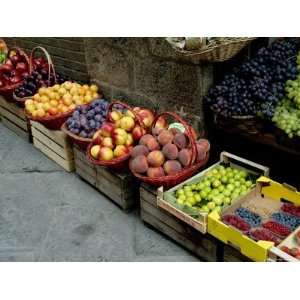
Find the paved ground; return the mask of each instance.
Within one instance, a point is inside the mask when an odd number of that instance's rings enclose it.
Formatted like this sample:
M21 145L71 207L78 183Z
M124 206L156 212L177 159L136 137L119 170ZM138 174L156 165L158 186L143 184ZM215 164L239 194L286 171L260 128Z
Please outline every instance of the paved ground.
M78 178L74 173L70 174L64 171L57 165L5 127L0 123L0 261L196 261L197 259L167 238L144 226L140 219L137 211L130 214L125 214L116 206L90 186Z

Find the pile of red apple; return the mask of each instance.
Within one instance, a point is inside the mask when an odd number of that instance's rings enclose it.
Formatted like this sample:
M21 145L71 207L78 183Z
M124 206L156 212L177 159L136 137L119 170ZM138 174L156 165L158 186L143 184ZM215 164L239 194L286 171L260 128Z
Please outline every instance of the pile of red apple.
M98 131L93 135L93 145L90 149L90 153L94 160L110 161L116 158L120 158L129 155L135 143L146 133L148 128L150 128L154 120L154 115L150 110L137 107L132 110L134 111L126 110L113 110L109 112L108 119L109 121L104 123ZM141 121L140 125L137 118Z
M9 56L4 64L0 66L0 88L17 84L22 82L24 78L28 75L29 75L29 67L28 62L26 59L25 55L19 51L15 50L12 51L11 50Z
M164 118L160 117L152 130L152 134L146 134L139 140L139 144L132 149L131 153L130 168L132 172L149 177L161 177L169 175L176 175L184 168L190 165L192 158L192 153L188 136L176 128L172 128L168 129L168 126ZM210 147L209 143L206 139L202 139L197 142L197 157L196 161L201 161L206 158L208 152Z

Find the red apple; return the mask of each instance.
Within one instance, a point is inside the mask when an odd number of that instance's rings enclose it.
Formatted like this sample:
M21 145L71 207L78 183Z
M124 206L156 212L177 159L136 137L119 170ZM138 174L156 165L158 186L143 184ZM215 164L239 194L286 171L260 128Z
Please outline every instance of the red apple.
M115 148L114 147L113 141L111 137L107 137L103 138L102 142L102 146L107 147L111 149Z
M113 150L107 147L101 147L100 151L99 152L99 159L103 160L108 161L112 159L113 159L114 155Z
M90 152L91 156L95 159L98 159L99 154L100 150L100 146L99 145L95 145L91 147L91 151Z
M146 128L152 127L151 126L154 120L154 116L152 112L148 109L142 109L137 112L137 113L142 120L143 123Z
M109 114L109 119L111 122L115 122L119 121L122 117L122 113L118 111L111 111Z
M128 154L129 152L127 147L123 145L117 145L115 149L114 150L114 156L116 157L120 157Z
M125 116L121 118L120 123L120 127L128 132L132 131L133 127L134 129L135 123L135 122L133 118L128 116Z

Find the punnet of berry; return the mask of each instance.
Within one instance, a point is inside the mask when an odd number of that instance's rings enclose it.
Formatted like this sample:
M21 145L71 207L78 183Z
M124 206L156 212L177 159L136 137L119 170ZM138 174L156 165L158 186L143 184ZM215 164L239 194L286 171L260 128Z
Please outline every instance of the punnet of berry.
M222 221L227 224L232 226L244 232L248 232L246 231L250 230L250 225L241 218L235 215L226 215L222 217Z
M253 227L255 227L260 226L262 218L257 214L252 212L246 208L241 207L237 209L236 208L235 214L241 218L246 222Z
M291 232L291 230L287 227L279 223L272 221L268 221L262 225L263 227L269 230L275 234L280 235L278 236L284 237L288 236Z
M300 206L295 206L294 204L290 203L284 203L281 208L282 211L288 213L297 217L300 217Z
M252 238L258 241L261 240L270 241L275 243L275 245L278 245L281 241L281 239L270 231L264 228L256 228L252 230L251 230L249 234Z

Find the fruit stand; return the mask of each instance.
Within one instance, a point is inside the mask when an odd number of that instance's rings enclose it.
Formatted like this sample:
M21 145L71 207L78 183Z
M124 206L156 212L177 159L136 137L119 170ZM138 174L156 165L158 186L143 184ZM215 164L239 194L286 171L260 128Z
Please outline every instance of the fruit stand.
M239 65L219 82L211 87L204 99L207 119L208 134L199 134L191 125L189 120L172 111L159 111L153 107L140 107L114 99L106 99L100 87L94 84L77 82L55 72L55 67L49 54L44 47L35 47L29 56L20 48L11 48L1 56L0 75L0 114L3 124L29 141L33 140L33 146L68 172L76 172L78 176L127 212L140 205L140 218L147 224L170 238L205 261L298 261L300 257L300 193L290 185L275 181L270 173L273 168L272 160L262 159L260 148L247 146L253 143L273 147L293 157L299 165L300 149L299 145L300 133L300 45L292 39L275 41L271 46L262 47L255 55ZM290 172L293 184L299 180L298 170ZM36 51L42 51L45 58L35 57ZM242 137L250 144L242 145ZM275 177L277 181L278 169L275 165ZM231 140L237 140L234 148Z

